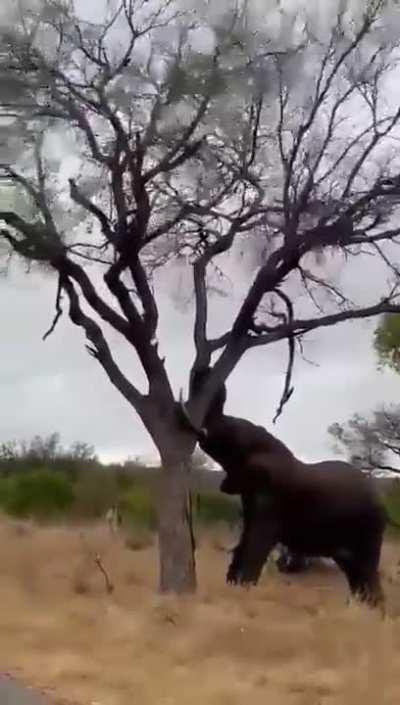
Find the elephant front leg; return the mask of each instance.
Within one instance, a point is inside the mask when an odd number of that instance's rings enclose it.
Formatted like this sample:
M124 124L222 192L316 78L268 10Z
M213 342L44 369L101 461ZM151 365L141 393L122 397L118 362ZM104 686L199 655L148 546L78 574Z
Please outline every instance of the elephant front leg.
M273 524L266 524L266 522L254 522L249 533L248 539L242 548L241 561L241 565L238 582L242 585L257 585L264 566L271 552L278 541L277 537L277 533Z
M243 523L240 541L233 551L233 556L227 572L226 579L227 583L232 584L241 583L240 576L243 564L243 560L245 553L245 549L254 513L255 513L255 497L251 494L241 493L242 513L242 519Z
M227 584L236 584L240 582L240 575L242 567L243 555L243 542L242 539L233 551L233 556L227 572L226 579Z
M264 566L270 553L278 541L278 526L273 517L264 514L262 501L258 507L255 501L252 506L252 512L246 514L247 515L241 540L234 552L233 558L227 574L227 581L236 584L246 585L257 584Z

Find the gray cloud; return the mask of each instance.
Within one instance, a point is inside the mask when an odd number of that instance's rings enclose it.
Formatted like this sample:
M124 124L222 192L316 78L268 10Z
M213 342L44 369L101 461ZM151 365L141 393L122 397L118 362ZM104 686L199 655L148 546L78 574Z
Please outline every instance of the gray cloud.
M83 334L64 317L53 336L43 344L40 337L48 327L54 312L55 280L38 274L27 276L14 266L8 277L0 279L1 364L0 373L1 406L0 417L0 441L60 431L64 442L81 439L93 444L104 459L138 454L155 455L152 442L135 413L113 388L98 365L85 351ZM390 372L378 373L371 345L371 335L376 322L360 321L313 332L305 339L305 355L318 365L307 363L298 357L295 370L295 393L273 431L304 459L315 460L332 454L326 428L334 420L344 420L356 411L367 412L377 404L399 400L400 378ZM287 355L286 344L282 343L248 353L228 381L228 411L270 427L282 389ZM190 276L183 270L163 273L159 283L161 295L160 347L176 392L187 383L187 375L193 352L190 311L181 311L182 292L190 295ZM382 268L377 259L354 259L343 274L343 262L337 258L323 262L323 273L329 272L335 281L341 280L350 296L362 305L377 300L385 285ZM215 334L228 328L254 271L250 268L253 251L241 267L234 255L225 260L233 285L227 298L212 298L210 333ZM110 332L108 337L123 368L137 384L143 384L143 376L133 351L123 344L116 333ZM98 19L99 3L86 0L77 4L86 19ZM63 165L62 175L64 179L77 168L72 155ZM310 303L303 297L295 301L300 316L310 310ZM326 15L316 14L322 3L313 2L316 21L329 23ZM258 1L257 5L265 18L265 3Z
M105 459L140 454L155 456L155 450L138 417L111 385L102 370L84 349L84 335L64 317L53 335L44 343L41 338L53 315L55 280L38 274L26 276L20 269L13 267L8 277L0 279L0 319L2 324L0 385L2 400L0 441L12 438L28 438L37 433L46 434L58 429L66 443L80 438L94 445ZM302 457L312 460L332 454L326 428L334 420L344 420L355 411L367 411L377 404L398 400L400 389L400 378L390 372L378 373L371 345L371 335L376 322L370 320L343 324L334 328L314 331L305 340L305 355L314 365L297 358L295 373L295 393L274 428L272 420L282 388L287 355L286 344L281 343L252 351L241 361L228 382L228 411L269 427ZM163 292L161 307L160 344L175 391L187 384L187 374L193 355L190 312L183 314L176 308L167 292L171 272L162 280ZM137 384L143 384L143 377L133 351L122 344L116 333L110 333L109 339L123 368ZM239 295L230 299L213 299L211 314L216 329L224 330L239 302ZM368 270L358 276L359 300L373 296Z

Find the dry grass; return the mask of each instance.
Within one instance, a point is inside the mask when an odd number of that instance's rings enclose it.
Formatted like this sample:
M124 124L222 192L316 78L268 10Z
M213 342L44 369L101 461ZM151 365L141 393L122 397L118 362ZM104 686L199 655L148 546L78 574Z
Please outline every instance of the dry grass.
M85 529L86 542L94 552L99 552L116 588L112 596L105 593L103 577L91 562L77 529L28 527L24 529L4 520L0 525L1 565L0 590L0 642L1 668L33 686L48 688L55 697L79 705L239 705L247 702L256 705L397 705L400 701L400 615L400 585L386 583L390 617L382 622L376 614L357 606L346 608L347 588L340 574L331 570L287 579L273 572L265 574L259 587L250 591L226 587L223 583L227 557L215 544L215 537L203 538L198 560L200 589L195 599L162 599L155 594L157 558L154 546L133 552L125 547L124 541L110 537L104 528ZM386 545L384 563L389 571L400 548Z

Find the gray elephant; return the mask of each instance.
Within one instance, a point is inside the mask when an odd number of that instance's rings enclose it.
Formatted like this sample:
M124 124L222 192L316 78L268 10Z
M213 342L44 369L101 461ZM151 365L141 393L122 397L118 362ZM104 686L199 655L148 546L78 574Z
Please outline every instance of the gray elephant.
M386 520L385 511L374 486L368 477L350 464L339 461L328 461L312 464L303 463L279 440L263 428L243 419L223 414L227 388L223 385L215 396L206 416L202 428L195 428L182 401L181 410L187 426L196 434L202 450L221 466L226 474L220 488L222 492L241 495L243 510L243 530L227 573L227 582L248 585L257 583L264 565L272 549L278 544L284 544L291 552L312 556L321 556L333 559L346 576L353 595L373 606L383 607L384 600L379 573L381 547ZM209 371L205 370L192 380L194 395L204 381Z

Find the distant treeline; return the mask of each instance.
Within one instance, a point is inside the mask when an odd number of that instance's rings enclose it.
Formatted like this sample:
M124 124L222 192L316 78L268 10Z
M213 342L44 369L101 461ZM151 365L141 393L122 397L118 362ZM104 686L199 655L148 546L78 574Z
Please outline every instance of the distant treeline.
M44 520L64 519L93 520L103 517L111 505L118 505L123 521L150 529L156 528L155 488L159 471L158 467L148 467L136 460L105 465L99 461L92 447L79 442L66 449L61 446L58 434L53 434L47 438L36 437L30 442L13 442L0 445L0 509L5 513L23 518L29 517ZM195 521L201 524L220 522L235 523L239 518L239 502L218 492L220 477L218 473L207 469L204 457L196 452L193 459L193 466L190 473L193 493L193 504Z
M29 442L15 442L0 444L0 510L16 517L46 520L65 519L89 521L104 517L108 509L116 504L119 508L124 523L154 530L157 523L155 500L155 489L160 468L146 466L138 460L128 460L122 463L103 464L98 459L93 448L84 443L76 442L66 449L61 445L58 433L45 438L36 437ZM234 524L240 520L240 499L219 493L221 474L208 468L207 459L201 452L195 452L190 473L195 523L208 525L220 522ZM400 523L400 482L379 481L388 513L396 523Z

